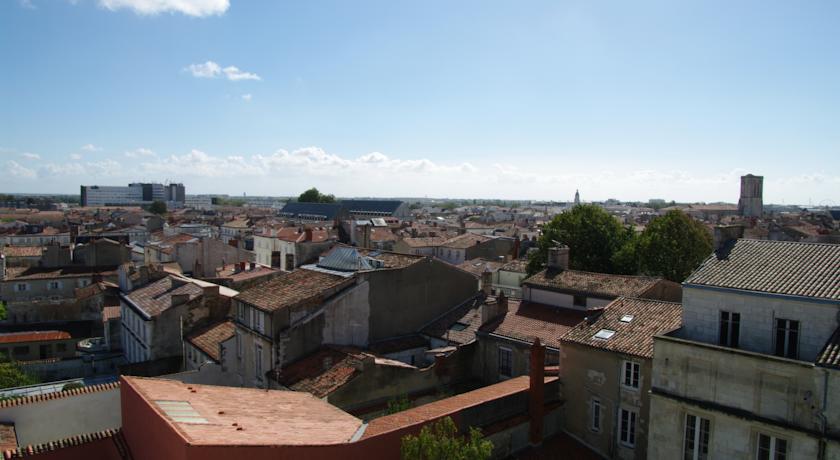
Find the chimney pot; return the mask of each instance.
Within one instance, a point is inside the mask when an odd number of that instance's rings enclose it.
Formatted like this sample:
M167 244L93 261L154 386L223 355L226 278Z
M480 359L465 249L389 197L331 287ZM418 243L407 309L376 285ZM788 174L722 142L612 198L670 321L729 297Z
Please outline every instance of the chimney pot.
M568 246L562 245L549 248L548 253L547 268L553 270L565 270L569 268L569 260L570 250Z

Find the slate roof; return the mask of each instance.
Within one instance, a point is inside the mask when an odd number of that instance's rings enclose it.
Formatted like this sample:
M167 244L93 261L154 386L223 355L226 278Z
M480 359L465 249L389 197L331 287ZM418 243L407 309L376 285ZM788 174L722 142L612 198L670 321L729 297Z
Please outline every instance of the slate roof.
M361 270L369 270L374 268L371 262L360 254L355 248L342 246L338 246L332 250L317 263L318 267L332 270L343 271L347 271L351 272Z
M341 276L305 269L299 269L290 273L280 276L242 292L235 298L241 301L254 306L264 311L271 312L296 305L305 302L317 303L323 301L343 287L352 284L353 280Z
M297 217L302 215L309 216L319 216L324 220L334 220L340 213L342 205L338 203L314 203L288 202L279 213L286 215Z
M349 213L357 212L368 213L382 213L393 214L403 202L396 200L342 200L340 203L344 210L345 210Z
M171 275L130 292L125 296L138 307L151 317L156 316L172 307L172 295L189 295L188 301L191 301L203 294L203 289L194 283Z
M570 342L610 351L628 354L644 358L653 358L653 336L670 332L682 326L682 305L677 303L635 298L619 297L604 308L602 314L591 324L585 321L566 332L561 338L561 342ZM603 329L615 331L614 335L606 341L593 336ZM629 319L630 314L633 318L628 322L623 322L622 318Z
M544 270L524 280L522 284L531 286L542 287L559 290L577 292L599 297L614 298L619 296L640 297L662 279L654 277L608 274L572 270Z
M545 345L552 348L558 349L560 345L560 338L564 333L584 320L591 312L561 308L529 302L508 299L508 313L504 316L491 321L481 327L479 331L531 343L537 338Z
M835 300L840 300L840 245L832 244L789 242L764 240L739 239L728 244L705 260L697 270L687 278L684 285L701 285L796 296Z
M827 342L823 349L817 357L816 364L820 366L829 367L840 369L840 328L837 328Z
M221 355L220 344L225 341L233 337L235 332L235 326L233 321L227 320L209 326L196 331L187 336L187 340L194 346L206 354L217 362L221 362Z

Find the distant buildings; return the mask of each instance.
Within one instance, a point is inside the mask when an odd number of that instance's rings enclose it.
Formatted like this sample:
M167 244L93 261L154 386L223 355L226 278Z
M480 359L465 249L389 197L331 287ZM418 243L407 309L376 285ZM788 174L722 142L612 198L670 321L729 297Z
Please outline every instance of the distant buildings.
M87 207L117 206L150 204L155 201L162 201L175 207L183 207L186 201L185 188L183 184L177 183L168 184L152 183L132 183L127 186L101 186L95 185L87 186L81 185L81 205Z

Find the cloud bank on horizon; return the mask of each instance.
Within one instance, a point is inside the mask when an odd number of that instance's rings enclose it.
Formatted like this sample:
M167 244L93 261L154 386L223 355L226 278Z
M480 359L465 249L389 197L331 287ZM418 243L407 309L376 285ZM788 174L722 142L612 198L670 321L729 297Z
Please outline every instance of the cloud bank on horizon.
M8 178L2 192L30 192L75 193L79 185L119 185L134 181L176 181L185 183L189 193L217 193L282 196L295 194L313 185L340 196L373 196L534 199L568 201L578 188L585 200L603 200L609 198L628 200L645 200L653 198L693 202L737 202L740 175L761 172L735 168L707 176L686 171L645 169L628 171L605 168L597 173L553 170L549 168L531 169L508 163L474 164L467 162L438 162L426 158L412 159L395 158L380 152L372 152L356 157L338 155L317 147L306 147L290 151L283 148L267 154L240 155L217 155L194 149L184 153L162 155L150 149L141 147L118 155L102 153L95 158L70 157L71 161L60 162L45 160L39 155L27 152L17 154L6 148L4 167ZM765 176L765 202L839 205L840 176L817 172L783 177Z

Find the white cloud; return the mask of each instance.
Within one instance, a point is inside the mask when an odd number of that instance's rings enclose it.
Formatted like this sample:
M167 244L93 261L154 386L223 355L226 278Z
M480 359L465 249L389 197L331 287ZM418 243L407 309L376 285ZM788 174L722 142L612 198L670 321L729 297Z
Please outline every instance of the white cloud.
M99 0L99 4L103 7L113 11L124 8L129 9L140 15L154 15L162 13L181 13L189 16L202 17L225 14L230 5L229 0Z
M223 77L231 81L252 80L261 80L261 77L254 73L246 72L241 70L235 66L228 66L223 68L217 63L213 61L207 61L204 63L188 65L184 70L190 72L194 78L216 78Z
M252 94L244 94L240 96L242 97L241 98L247 102L250 102L252 99Z
M86 144L81 147L81 150L88 152L96 152L104 150L100 147L96 146L93 144Z
M228 79L233 81L246 80L261 80L261 78L256 74L242 71L234 66L228 66L223 69L224 73Z
M41 158L42 157L38 154L25 152L26 153L22 153L21 156L27 159L32 160L40 160Z
M79 154L71 154L70 157L73 160L81 160L82 158L83 157Z
M131 151L127 151L123 154L129 158L151 157L155 157L157 156L155 152L149 149L145 148L138 148Z
M6 163L7 167L6 169L11 175L16 177L21 178L31 179L36 177L36 172L33 170L25 167L13 160L11 160Z
M32 0L19 0L19 3L21 7L29 9L36 9L36 7L32 2Z

